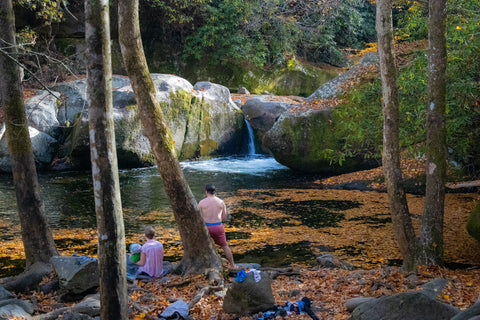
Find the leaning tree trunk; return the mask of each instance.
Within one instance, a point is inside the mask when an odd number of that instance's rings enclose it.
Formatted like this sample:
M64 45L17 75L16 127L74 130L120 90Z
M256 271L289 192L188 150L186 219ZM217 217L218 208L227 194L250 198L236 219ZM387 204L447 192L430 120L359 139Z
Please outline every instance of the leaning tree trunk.
M47 220L44 207L40 195L40 191L25 111L19 68L10 54L14 54L15 50L14 17L11 0L1 0L0 5L0 59L0 99L3 105L4 118L16 195L27 268L32 265L38 263L49 264L51 257L58 254Z
M427 136L426 155L427 159L426 178L426 194L421 237L421 248L419 258L419 264L439 265L443 264L443 253L444 249L443 242L444 205L445 193L446 167L446 134L445 119L446 97L446 69L447 61L446 38L446 0L429 0L429 22L428 26L429 34L428 75L428 91Z
M403 184L400 166L399 133L399 108L398 89L396 79L397 73L394 52L393 37L392 14L392 5L391 0L377 0L376 19L376 25L378 41L378 49L380 60L380 68L382 84L383 106L383 119L384 123L383 136L383 154L382 158L385 178L386 182L393 225L399 247L404 260L404 267L408 269L413 269L415 265L415 260L417 243L406 199L406 195Z
M125 238L118 172L113 116L112 95L112 74L110 41L109 8L108 0L85 0L86 26L85 30L87 51L87 93L92 171L92 175L97 222L99 267L100 271L100 285L101 319L107 319L117 320L128 319Z
M139 111L145 134L149 140L168 197L179 229L184 250L183 257L180 267L181 273L198 273L210 268L220 268L221 262L214 248L200 213L198 205L185 179L175 152L173 140L156 96L156 92L148 68L142 45L139 25L138 10L138 0L118 0L119 15L119 37L123 58L137 101Z

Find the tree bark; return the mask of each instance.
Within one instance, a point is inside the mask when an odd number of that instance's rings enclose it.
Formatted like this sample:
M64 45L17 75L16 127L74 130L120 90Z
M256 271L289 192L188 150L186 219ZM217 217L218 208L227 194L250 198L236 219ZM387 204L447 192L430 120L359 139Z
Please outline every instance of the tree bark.
M98 237L98 250L100 278L101 319L128 319L125 238L118 171L113 117L112 94L112 74L110 41L109 8L108 0L85 0L86 22L87 72L87 94L89 121L90 145L92 168L92 174Z
M428 26L429 34L428 69L428 101L426 154L427 160L426 167L426 194L421 237L421 248L419 258L419 264L441 265L443 261L443 229L447 150L446 149L446 132L445 119L446 97L446 69L447 61L446 38L446 0L429 0L429 22Z
M380 69L382 84L383 106L383 119L384 123L383 136L383 153L382 158L385 178L386 182L393 225L399 247L404 260L403 264L406 269L414 269L416 258L417 243L406 199L406 195L403 184L400 166L399 131L399 107L398 88L396 79L397 73L394 52L392 14L392 4L391 0L377 0L376 19L376 25L378 40L378 51L380 59Z
M145 134L149 140L152 150L157 162L158 168L180 232L184 251L182 260L179 268L183 274L192 273L200 273L211 268L220 268L221 264L200 213L198 205L184 177L174 149L173 139L157 99L154 85L149 72L142 45L139 25L138 10L138 0L118 0L119 16L119 37L123 58L138 104L138 108L144 129Z
M44 207L40 195L40 191L25 111L19 68L8 54L0 53L0 95L4 110L4 117L16 196L27 268L36 263L44 263L49 264L51 257L58 254L47 220ZM1 0L0 5L0 46L6 52L15 52L15 42L14 17L11 0Z

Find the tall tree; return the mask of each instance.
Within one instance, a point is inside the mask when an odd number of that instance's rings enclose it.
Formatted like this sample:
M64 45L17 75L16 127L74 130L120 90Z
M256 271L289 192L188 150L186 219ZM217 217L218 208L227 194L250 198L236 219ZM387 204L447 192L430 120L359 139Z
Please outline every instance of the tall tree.
M16 49L14 25L14 16L11 0L1 0L0 5L0 98L3 105L3 110L13 177L14 182L23 243L25 251L26 263L27 268L37 263L49 265L51 257L58 254L47 220L44 207L40 195L40 191L25 111L19 67L12 58Z
M429 98L427 126L427 185L424 214L420 241L416 238L407 204L400 166L399 133L399 109L398 88L396 80L397 74L393 43L392 4L391 0L377 0L377 10L376 23L382 84L384 129L383 142L383 163L393 224L398 244L404 260L404 268L412 269L419 264L432 264L437 265L442 263L443 243L444 185L445 181L446 161L445 99L446 88L445 84L446 58L446 38L445 34L446 0L430 0L429 27Z
M153 82L149 72L142 44L139 24L138 7L138 0L118 0L119 18L119 38L124 62L135 93L139 111L145 134L149 140L151 148L157 162L158 168L180 232L184 251L182 260L179 269L183 274L190 273L200 273L211 268L217 269L221 267L221 262L216 252L200 213L198 205L185 179L176 154L171 133L167 125L157 98Z
M416 257L416 239L409 213L400 165L399 132L399 104L397 80L397 74L394 50L394 42L392 16L392 0L377 0L377 8L376 25L378 41L378 51L380 59L380 69L382 84L383 106L383 119L384 123L383 138L383 150L382 159L390 206L393 224L399 248L404 259L404 265L407 269L411 269L415 265Z
M113 116L112 95L112 74L110 41L109 0L85 0L86 24L85 30L87 51L87 93L92 171L92 175L97 222L100 280L101 318L115 320L128 319L127 300L125 239L117 161Z
M426 193L421 238L421 250L418 261L423 264L442 264L444 247L443 238L444 208L447 152L446 147L446 128L445 121L446 99L446 71L447 61L446 38L446 0L429 0L428 45L428 101L426 154L427 160L426 179Z

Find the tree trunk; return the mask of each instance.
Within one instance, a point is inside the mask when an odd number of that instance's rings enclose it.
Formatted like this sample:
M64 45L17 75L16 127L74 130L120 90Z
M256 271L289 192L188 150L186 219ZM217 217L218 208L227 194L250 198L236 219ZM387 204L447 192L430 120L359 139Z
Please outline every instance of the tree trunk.
M154 85L149 72L142 45L139 25L138 10L138 0L118 0L119 14L119 37L123 58L137 101L139 111L145 134L149 140L152 150L157 162L158 168L180 232L184 251L180 269L183 274L190 273L199 273L211 268L220 268L221 264L200 213L198 205L184 177L174 149L173 139L157 99Z
M427 159L426 180L426 194L421 237L421 250L418 263L424 264L441 265L443 261L443 231L446 167L446 134L445 119L446 97L446 68L447 62L446 39L446 0L429 0L429 22L428 27L429 33L428 78L428 102L426 155Z
M413 269L415 265L417 242L409 213L402 177L400 166L399 133L399 108L398 89L396 79L397 73L394 53L392 15L392 5L391 0L377 0L377 6L376 25L378 40L378 51L380 59L380 68L382 84L384 129L383 130L383 154L382 158L385 178L386 182L393 225L397 239L398 245L404 260L404 267L407 269Z
M112 76L110 42L109 9L108 0L85 0L86 22L87 72L87 93L92 171L92 175L97 222L100 280L101 319L128 319L126 272L125 238L118 172L113 116L112 95Z
M7 53L0 53L0 95L3 106L5 124L16 195L27 268L36 263L50 263L51 256L58 255L51 231L48 225L44 207L40 195L40 191L25 111L19 68ZM0 5L0 47L6 52L15 53L14 17L11 0L1 0Z

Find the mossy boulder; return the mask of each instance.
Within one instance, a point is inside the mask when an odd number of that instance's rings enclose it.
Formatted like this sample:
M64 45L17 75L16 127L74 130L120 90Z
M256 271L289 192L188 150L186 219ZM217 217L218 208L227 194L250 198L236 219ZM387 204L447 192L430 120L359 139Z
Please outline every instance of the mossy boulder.
M175 75L152 74L157 97L175 142L175 148L181 159L188 159L200 156L223 155L241 152L242 140L247 132L241 110L232 102L229 91L226 87L208 82L200 82L195 87L186 80ZM90 167L90 159L88 109L86 98L86 78L58 84L53 89L59 93L52 97L47 91L39 91L37 95L27 101L27 109L34 153L38 166L42 168L55 170L76 169L86 169ZM134 94L128 78L123 76L113 76L112 82L113 114L115 129L117 153L119 168L143 167L155 164L148 139L144 136L143 129ZM0 171L10 171L8 151L4 137L4 124L0 128Z
M468 233L478 241L480 241L480 203L478 204L477 204L473 211L471 213L467 222L467 229Z
M232 101L229 90L224 86L208 82L197 82L194 87L194 91L189 115L187 128L181 154L181 159L188 159L200 156L223 155L228 154L239 153L242 148L242 140L245 133L244 117L241 111Z
M353 171L366 165L365 159L361 156L347 158L341 163L331 161L331 155L339 151L342 147L341 143L342 139L335 130L335 126L332 120L332 108L326 108L319 110L310 109L305 111L299 105L292 105L289 110L283 113L268 132L264 135L263 144L272 154L278 162L294 170L311 173L336 174Z

